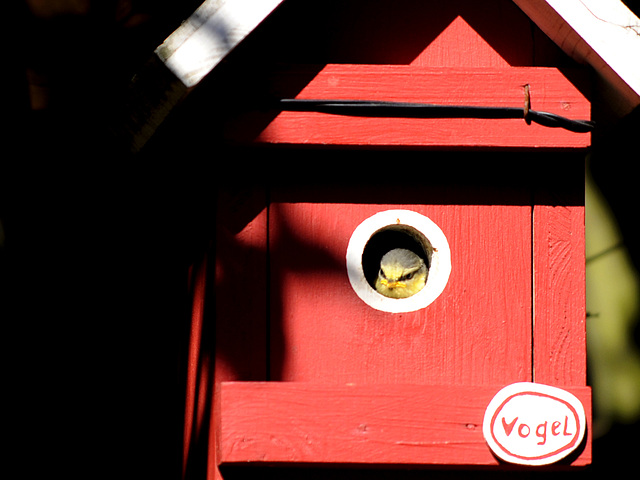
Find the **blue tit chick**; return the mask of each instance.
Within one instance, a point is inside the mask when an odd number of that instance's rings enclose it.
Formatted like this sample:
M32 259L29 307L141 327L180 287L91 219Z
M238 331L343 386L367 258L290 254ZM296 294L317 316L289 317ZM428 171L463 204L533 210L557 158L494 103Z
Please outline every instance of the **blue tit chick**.
M375 284L375 288L378 293L391 298L407 298L417 293L425 286L428 273L428 269L423 259L410 250L398 248L387 252L382 258L380 264L380 269Z

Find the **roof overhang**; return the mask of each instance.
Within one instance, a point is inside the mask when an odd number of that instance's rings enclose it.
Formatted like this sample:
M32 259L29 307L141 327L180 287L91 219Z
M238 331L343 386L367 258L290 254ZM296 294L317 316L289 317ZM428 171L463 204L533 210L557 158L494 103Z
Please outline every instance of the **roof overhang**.
M209 73L241 42L281 4L284 0L206 0L193 14L156 49L155 53L182 82L188 88L195 86Z
M532 20L549 37L566 53L576 61L590 65L616 93L618 105L612 106L622 115L627 114L640 104L640 36L640 20L619 0L513 0Z

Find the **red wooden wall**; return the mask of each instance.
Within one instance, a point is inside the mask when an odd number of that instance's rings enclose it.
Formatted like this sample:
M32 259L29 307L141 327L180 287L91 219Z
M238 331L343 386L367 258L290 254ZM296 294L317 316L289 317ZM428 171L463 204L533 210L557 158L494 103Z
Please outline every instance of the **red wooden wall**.
M275 197L270 206L270 251L273 318L280 319L270 326L282 332L273 336L271 355L272 367L279 367L271 376L283 381L371 384L446 384L469 385L508 383L531 379L531 206L305 203L294 203L296 199ZM345 255L348 241L358 224L375 213L396 208L409 209L425 215L441 227L450 242L453 270L444 294L426 309L408 313L392 314L376 310L363 303L352 290L346 274Z
M217 453L221 463L304 464L499 465L485 444L480 428L485 406L501 386L518 381L535 381L563 387L577 395L589 410L591 392L585 387L583 215L580 155L548 153L544 161L535 154L386 152L375 155L371 152L290 150L280 154L289 159L301 155L316 163L328 154L357 164L365 180L371 177L366 157L410 164L420 159L445 165L441 168L418 167L413 173L426 179L400 184L376 181L359 183L352 173L346 183L351 189L322 178L292 186L273 185L260 215L246 227L254 235L257 227L263 232L265 277L269 285L267 297L258 296L258 304L267 308L262 325L253 325L257 333L229 342L230 334L217 333L225 345L243 345L242 352L261 351L268 344L268 361L255 359L256 370L268 365L262 383L223 383ZM344 257L351 234L361 221L378 212L397 208L409 209L427 215L443 229L452 251L452 272L443 294L429 307L413 312L393 314L371 309L350 289ZM235 329L241 316L235 302L225 316ZM588 447L572 460L574 466L590 463ZM390 193L400 204L375 203ZM367 425L367 435L357 431L358 425ZM546 175L548 169L556 170L553 179ZM415 453L416 445L431 446ZM537 161L540 171L527 166ZM219 259L229 254L218 250Z
M560 386L576 394L590 412L585 363L583 151L591 136L528 124L523 120L353 118L315 113L281 112L255 107L260 98L311 98L391 100L488 106L522 106L525 84L530 85L532 108L579 119L590 118L586 90L566 60L511 2L400 2L390 7L384 2L331 2L308 23L299 21L297 6L282 9L238 58L240 74L249 58L267 66L252 82L256 86L244 109L235 104L224 125L228 145L216 154L251 165L242 181L218 190L216 242L206 268L196 269L191 366L185 432L185 471L200 460L211 478L220 476L219 465L379 465L396 466L445 465L501 467L484 442L481 426L485 406L501 386L518 381L533 381ZM392 314L370 308L350 289L344 257L352 230L375 212L397 208L414 210L432 219L446 235L452 252L452 273L444 292L431 306L415 312ZM591 461L590 434L582 449L565 464L584 465Z

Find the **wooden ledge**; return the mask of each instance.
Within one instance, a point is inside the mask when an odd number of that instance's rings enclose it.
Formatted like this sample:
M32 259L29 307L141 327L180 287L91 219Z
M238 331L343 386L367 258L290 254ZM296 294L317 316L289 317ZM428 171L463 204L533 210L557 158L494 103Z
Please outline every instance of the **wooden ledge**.
M336 385L277 382L230 382L221 384L218 446L221 464L311 464L428 465L473 465L496 466L502 464L491 452L483 437L482 424L486 406L502 386L390 385ZM563 465L582 466L591 463L591 445L589 425L585 445ZM590 419L591 393L590 387L565 387L582 402Z

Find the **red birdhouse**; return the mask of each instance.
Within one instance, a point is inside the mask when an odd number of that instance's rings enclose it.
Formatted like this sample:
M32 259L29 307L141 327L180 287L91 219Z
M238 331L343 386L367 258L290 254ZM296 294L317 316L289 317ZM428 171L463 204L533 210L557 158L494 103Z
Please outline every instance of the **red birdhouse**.
M443 2L326 2L311 16L304 2L284 2L244 43L204 88L234 91L224 103L224 138L216 153L243 163L242 182L227 181L219 188L215 249L196 281L188 419L200 418L211 399L211 431L206 455L212 472L235 465L473 466L501 468L506 464L583 466L591 462L590 389L586 386L584 216L584 158L591 130L588 73L569 58L510 0ZM412 284L418 268L402 262L403 274L385 272L384 254L395 249L410 250L424 273L421 284ZM202 355L202 336L207 327L215 329L214 359ZM379 283L409 292L399 298L382 293Z

